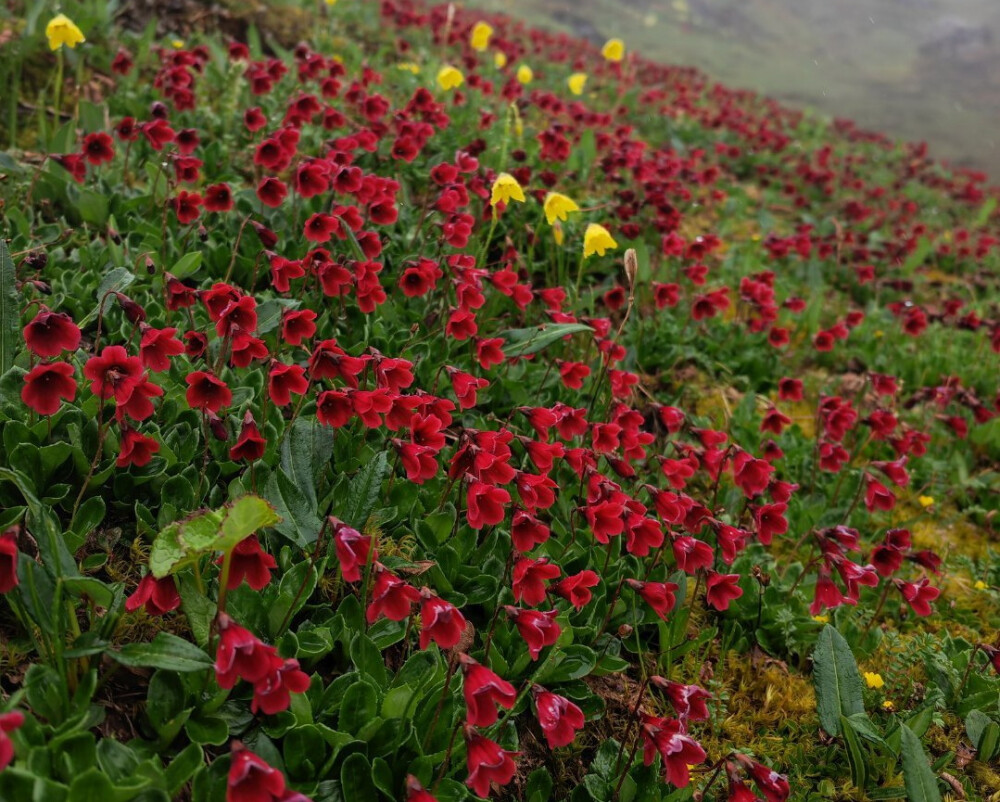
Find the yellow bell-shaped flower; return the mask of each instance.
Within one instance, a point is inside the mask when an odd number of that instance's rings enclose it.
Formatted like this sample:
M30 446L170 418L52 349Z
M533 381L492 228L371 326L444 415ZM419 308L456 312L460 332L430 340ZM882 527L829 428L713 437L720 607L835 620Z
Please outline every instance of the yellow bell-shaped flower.
M464 77L461 71L455 67L450 65L445 65L439 71L437 77L437 81L439 85L443 90L447 91L458 88L464 81Z
M583 94L584 89L588 76L584 73L578 73L571 74L567 80L568 85L570 92L574 95L579 96Z
M494 55L494 64L497 69L503 69L507 65L508 59L505 53L501 51L497 51Z
M473 49L480 52L485 51L488 47L489 41L494 31L494 29L487 23L481 21L476 23L471 32L470 39L470 44Z
M501 201L508 205L513 200L521 203L525 202L525 196L522 188L517 180L510 174L503 172L498 175L493 183L490 204L495 207Z
M543 204L543 208L548 224L553 225L557 219L566 222L568 213L577 212L580 210L575 201L563 194L555 192L549 192L546 197Z
M534 77L533 69L526 65L522 65L518 67L516 75L517 79L520 83L525 85L531 83Z
M596 254L602 257L607 250L617 248L617 243L606 228L598 224L590 223L587 228L584 237L584 259Z
M617 38L612 38L605 43L601 51L602 56L609 62L619 62L624 58L625 50L624 44L622 40Z
M49 21L46 27L46 33L51 51L57 50L64 45L72 49L78 44L86 41L81 29L71 20L63 14L58 14Z

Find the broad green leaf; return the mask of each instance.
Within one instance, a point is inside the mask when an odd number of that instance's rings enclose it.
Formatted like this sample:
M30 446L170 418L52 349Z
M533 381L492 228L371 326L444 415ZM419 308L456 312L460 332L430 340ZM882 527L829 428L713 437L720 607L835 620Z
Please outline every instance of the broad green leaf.
M19 328L19 294L16 287L16 278L13 262L5 241L0 238L0 375L4 375L13 364L15 355L20 343Z
M388 461L386 452L379 452L354 476L349 485L347 501L341 516L345 523L359 529L363 528L375 507L377 499L381 491L383 481L388 471Z
M195 251L186 254L173 265L169 272L177 278L182 279L192 275L200 268L203 258L203 254L199 251Z
M813 657L817 706L821 727L832 735L841 735L841 716L849 717L858 713L864 713L862 680L849 645L834 627L827 625L819 636Z
M315 507L317 481L324 467L328 464L333 451L334 439L333 429L299 417L292 424L281 446L281 468Z
M544 324L534 327L507 330L500 333L506 342L503 348L504 353L508 358L527 356L543 350L564 337L581 332L593 332L592 328L584 324L576 323L565 323L563 324Z
M864 791L867 783L868 766L857 734L854 729L850 720L841 715L840 719L841 733L844 738L847 749L848 760L851 772L852 781L857 789Z
M214 545L214 550L227 551L252 534L261 529L274 526L281 520L272 506L262 498L252 495L246 495L237 499L227 508L223 509L223 518L218 540Z
M150 643L127 644L118 651L107 651L108 656L125 666L158 668L172 671L185 672L201 671L212 668L213 664L212 658L204 651L189 641L162 630Z
M281 517L281 522L275 526L276 531L288 538L301 547L307 548L316 542L322 523L317 513L316 505L311 503L303 491L279 468L270 474L264 495Z
M919 739L907 725L903 724L901 728L901 750L903 774L907 797L910 802L941 802L941 797L937 784L937 780L929 764L927 756Z
M967 733L972 744L976 747L978 760L988 762L995 756L1000 738L1000 725L980 710L972 710L965 718Z
M125 267L116 267L109 271L102 280L97 290L97 304L91 312L84 316L82 320L78 321L78 325L82 328L98 317L103 308L107 308L110 293L122 291L132 284L135 279L135 275Z

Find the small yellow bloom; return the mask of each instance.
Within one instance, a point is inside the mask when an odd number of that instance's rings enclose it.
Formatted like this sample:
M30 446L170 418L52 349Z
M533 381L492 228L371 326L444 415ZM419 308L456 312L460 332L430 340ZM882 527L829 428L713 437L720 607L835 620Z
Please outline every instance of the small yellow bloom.
M568 213L577 212L580 210L578 205L570 198L563 194L555 192L549 192L544 201L543 207L547 222L552 226L557 219L563 221L567 220Z
M578 73L571 74L567 80L568 85L570 92L574 95L579 96L583 94L584 89L588 76L584 73Z
M507 65L508 59L505 53L498 51L494 55L494 64L497 69L503 69Z
M584 239L584 259L596 253L598 256L603 256L606 250L617 248L617 243L606 228L598 224L590 223L586 229Z
M980 591L985 590L989 587L985 582L981 580L977 580L974 584L974 588Z
M510 201L525 202L525 196L522 188L516 179L511 175L507 173L500 173L493 182L490 204L495 207L501 201L509 205Z
M176 39L171 40L171 44L173 48L179 50L184 48L185 44L183 40L174 38Z
M325 4L328 6L334 6L337 2L337 0L325 0Z
M455 67L450 65L445 65L439 71L437 77L437 81L439 85L443 90L447 91L460 87L464 81L464 77L461 71Z
M921 507L925 508L925 509L935 504L935 500L933 497L922 495L918 497L918 501Z
M884 700L882 703L882 708L887 711L890 712L894 710L894 703L890 700Z
M623 41L617 38L612 38L605 43L601 51L602 56L609 62L620 62L624 57L625 49Z
M78 44L86 41L79 27L63 14L58 14L47 23L46 33L51 51L57 50L64 45L72 49Z
M525 85L531 83L534 77L533 69L526 65L520 65L516 74L517 79L520 83Z
M413 62L404 62L396 65L397 69L409 72L417 76L420 72L420 66Z
M471 46L474 50L482 52L488 48L489 40L495 30L487 23L481 21L476 23L471 32L470 41Z
M881 330L876 330L873 335L876 338L880 338L884 337L884 332Z
M561 225L557 219L553 224L553 237L556 245L561 247L564 243L565 235Z
M818 623L825 624L829 623L830 619L831 618L827 615L820 614L812 616L812 619Z
M885 684L881 675L873 672L864 672L864 678L868 687L872 689L881 689Z

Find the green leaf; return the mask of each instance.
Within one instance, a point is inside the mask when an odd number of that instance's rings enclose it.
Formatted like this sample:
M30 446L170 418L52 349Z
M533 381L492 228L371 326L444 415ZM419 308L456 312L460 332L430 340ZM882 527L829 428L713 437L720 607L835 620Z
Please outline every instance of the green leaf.
M192 743L175 756L168 764L166 768L166 776L167 788L171 798L175 798L183 787L191 778L204 762L204 755L202 747L198 744Z
M93 767L75 776L71 784L68 797L68 802L108 802L116 797L114 788L109 778L94 767Z
M841 716L849 717L855 714L864 712L862 680L849 645L836 629L827 624L820 635L813 655L814 669L814 679L820 723L824 730L833 735L841 735Z
M941 797L937 784L936 778L930 767L927 756L919 739L907 725L901 724L901 749L903 774L907 797L910 802L941 802Z
M82 503L72 521L69 527L79 540L84 540L103 520L106 513L106 506L104 500L99 496L92 496Z
M340 771L341 786L343 794L345 800L365 800L365 802L372 802L380 797L372 778L372 768L367 757L357 752L348 756L342 765Z
M356 734L376 716L378 707L376 690L369 684L363 681L357 681L346 689L341 702L338 728L343 731Z
M96 319L101 312L103 306L106 306L110 293L122 291L134 282L135 276L131 271L124 267L116 267L109 271L101 281L97 291L97 299L98 305L78 322L79 327L83 328L92 321Z
M15 354L20 344L19 329L19 296L16 286L16 277L13 262L6 242L0 238L0 375L4 375L13 364Z
M275 526L276 531L288 538L301 547L307 548L316 542L322 523L317 514L316 505L311 503L303 491L279 468L270 475L265 491L265 496L272 504L281 518L281 522Z
M562 324L544 324L534 327L507 330L499 334L507 341L503 348L504 354L509 358L527 356L543 350L564 337L577 333L594 331L591 327L581 323L566 323Z
M177 278L182 279L194 274L200 268L203 259L203 255L201 251L197 251L186 254L173 265L169 272Z
M186 640L162 630L150 643L126 644L118 651L107 651L108 656L125 666L156 668L181 672L191 672L209 669L213 666L212 658L200 648Z
M254 495L246 495L235 500L224 512L218 540L214 545L214 550L229 551L250 535L261 529L275 526L281 520L274 509L266 500Z
M970 740L977 750L977 757L980 761L987 762L996 754L1000 732L1000 725L980 710L972 710L965 718L966 729Z
M341 516L344 522L358 529L363 528L374 508L382 487L382 483L388 471L388 462L387 453L383 451L377 454L354 476L349 485L347 501Z
M867 773L868 769L864 754L857 734L854 729L850 720L841 715L840 720L841 732L844 738L847 749L848 761L854 786L861 791L865 790L867 783Z
M281 468L315 507L317 505L316 490L317 482L323 470L329 462L333 451L334 441L334 433L333 429L299 417L292 424L281 446Z

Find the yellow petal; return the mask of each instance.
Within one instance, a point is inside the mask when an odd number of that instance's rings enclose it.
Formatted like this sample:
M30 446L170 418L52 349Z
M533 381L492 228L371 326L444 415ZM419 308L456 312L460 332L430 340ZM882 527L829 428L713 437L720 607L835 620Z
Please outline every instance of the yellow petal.
M617 248L617 243L606 228L598 224L590 223L586 229L584 239L584 259L596 254L602 257L607 250Z
M464 76L458 69L450 65L445 65L439 71L437 77L437 81L439 85L443 90L447 91L460 87L464 81Z
M579 211L579 206L570 198L563 194L555 192L549 192L546 197L543 206L544 211L547 221L550 225L554 224L556 219L566 221L568 213Z
M567 83L571 93L578 96L582 95L587 79L587 75L584 73L575 73L568 77Z
M522 84L530 84L534 77L533 71L528 65L521 65L518 69L516 75L518 81Z
M486 50L488 46L490 38L494 31L490 25L481 21L476 23L471 32L470 39L470 44L473 49L481 52Z
M79 27L63 14L58 14L49 21L46 27L46 34L50 48L54 51L65 45L72 49L78 44L86 41Z
M517 180L511 175L507 173L500 173L496 178L492 187L491 198L490 205L495 206L502 201L508 205L512 200L523 203L526 199L522 188Z
M606 42L601 51L603 57L610 62L620 62L624 57L625 49L623 41L617 38L612 38Z

